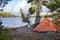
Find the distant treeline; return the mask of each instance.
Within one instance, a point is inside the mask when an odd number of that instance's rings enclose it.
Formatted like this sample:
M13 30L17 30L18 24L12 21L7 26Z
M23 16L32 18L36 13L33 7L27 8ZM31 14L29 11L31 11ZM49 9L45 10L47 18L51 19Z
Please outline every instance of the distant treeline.
M1 18L6 17L17 17L17 16L11 13L7 12L0 12L0 17L3 17Z

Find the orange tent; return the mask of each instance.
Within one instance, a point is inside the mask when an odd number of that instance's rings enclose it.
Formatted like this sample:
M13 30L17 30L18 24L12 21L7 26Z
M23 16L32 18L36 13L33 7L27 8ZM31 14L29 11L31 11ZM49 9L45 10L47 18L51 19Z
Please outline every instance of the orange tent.
M33 29L34 33L35 31L38 32L43 32L52 31L50 32L56 31L60 31L60 29L55 23L48 19L44 19L46 20L43 20L41 24L40 24L35 28Z

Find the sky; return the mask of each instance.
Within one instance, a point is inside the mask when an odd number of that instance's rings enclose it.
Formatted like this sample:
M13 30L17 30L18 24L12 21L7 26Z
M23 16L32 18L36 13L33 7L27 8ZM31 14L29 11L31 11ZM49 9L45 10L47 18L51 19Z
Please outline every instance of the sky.
M28 12L28 8L32 6L26 2L28 1L26 0L12 0L10 1L9 1L7 5L3 8L5 12L10 12L16 15L19 15L20 13L20 9L23 9L23 12L26 14L30 13ZM50 10L44 6L42 6L42 11L45 13Z

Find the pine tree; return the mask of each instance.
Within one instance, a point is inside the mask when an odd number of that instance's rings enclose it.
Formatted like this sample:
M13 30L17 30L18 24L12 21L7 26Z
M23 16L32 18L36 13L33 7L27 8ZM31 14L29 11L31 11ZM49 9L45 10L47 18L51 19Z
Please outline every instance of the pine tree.
M0 32L4 26L2 26L2 22L0 18Z

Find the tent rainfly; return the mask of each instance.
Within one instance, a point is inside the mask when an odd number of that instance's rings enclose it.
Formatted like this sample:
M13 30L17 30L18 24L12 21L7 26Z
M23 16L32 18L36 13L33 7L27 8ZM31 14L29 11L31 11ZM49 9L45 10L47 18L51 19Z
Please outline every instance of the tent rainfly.
M55 23L48 19L44 19L41 23L42 24L40 24L31 31L38 32L57 32L55 31L60 32L60 29Z

